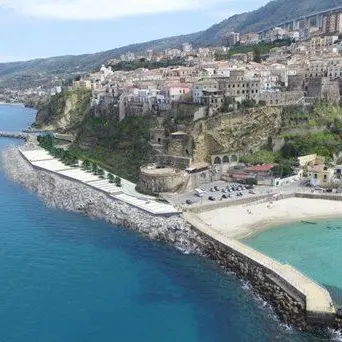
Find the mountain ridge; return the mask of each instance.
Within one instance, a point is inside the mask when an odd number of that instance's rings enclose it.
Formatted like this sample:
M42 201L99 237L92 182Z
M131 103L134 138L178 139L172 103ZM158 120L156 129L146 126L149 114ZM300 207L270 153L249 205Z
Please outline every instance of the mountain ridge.
M107 61L129 51L138 53L147 49L162 50L168 48L172 48L179 47L182 43L187 42L191 43L196 47L222 44L222 36L228 32L235 31L242 33L252 32L256 32L290 19L294 19L301 16L335 7L342 6L342 0L304 0L299 2L298 0L273 0L256 10L234 15L212 26L205 30L185 35L176 36L139 43L132 44L109 50L92 54L72 55L43 58L22 62L0 63L0 87L4 87L12 85L25 88L29 84L39 83L47 76L59 75L86 72L90 72Z

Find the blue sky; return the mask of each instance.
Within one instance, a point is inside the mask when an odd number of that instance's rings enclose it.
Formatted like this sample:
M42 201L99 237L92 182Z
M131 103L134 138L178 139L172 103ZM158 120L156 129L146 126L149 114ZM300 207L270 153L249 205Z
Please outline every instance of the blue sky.
M255 9L267 3L267 0L119 0L0 0L0 62L20 60L69 54L78 54L102 51L126 45L174 35L190 33L205 29L214 24L234 14Z

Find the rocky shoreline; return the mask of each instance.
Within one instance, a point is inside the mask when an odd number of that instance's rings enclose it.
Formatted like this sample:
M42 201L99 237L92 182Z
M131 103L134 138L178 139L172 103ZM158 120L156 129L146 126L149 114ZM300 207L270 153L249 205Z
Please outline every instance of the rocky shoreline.
M158 240L171 244L184 253L192 253L208 257L216 261L225 269L234 273L241 279L246 281L252 285L253 293L270 304L280 319L287 324L305 330L311 330L315 328L307 323L305 312L305 304L302 298L291 296L280 286L276 282L266 270L228 249L219 243L210 239L197 231L181 216L165 217L157 217L130 206L122 202L111 199L102 193L84 185L63 178L48 172L34 169L21 155L16 147L9 147L2 152L2 163L7 174L12 180L31 191L36 193L49 207L60 208L68 211L81 213L94 218L103 219L112 224L123 226L134 230L153 240ZM338 329L339 324L335 321L331 326Z
M171 217L156 217L122 202L109 198L104 194L80 183L76 183L58 176L51 173L35 169L21 156L17 148L13 147L6 148L2 155L2 163L7 174L12 180L31 191L35 193L45 202L48 207L60 208L72 212L76 212L84 214L94 218L102 219L112 224L119 225L135 230L151 239L169 242L179 249L183 252L201 254L198 242L199 236L183 218L175 216Z

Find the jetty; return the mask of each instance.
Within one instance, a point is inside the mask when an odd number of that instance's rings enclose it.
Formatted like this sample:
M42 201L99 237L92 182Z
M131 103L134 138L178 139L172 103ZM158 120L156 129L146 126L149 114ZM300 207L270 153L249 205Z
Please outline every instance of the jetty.
M30 135L30 134L23 132L14 132L4 131L0 131L0 137L12 138L19 139L27 140Z
M213 242L213 250L214 258L218 258L222 264L226 264L228 268L232 269L240 276L251 283L258 293L262 297L272 303L275 307L278 314L284 319L286 323L291 323L305 329L308 326L330 326L334 324L337 312L332 299L328 291L322 286L300 272L290 265L281 263L259 252L237 240L229 238L211 227L203 221L194 213L184 213L185 219L205 238Z

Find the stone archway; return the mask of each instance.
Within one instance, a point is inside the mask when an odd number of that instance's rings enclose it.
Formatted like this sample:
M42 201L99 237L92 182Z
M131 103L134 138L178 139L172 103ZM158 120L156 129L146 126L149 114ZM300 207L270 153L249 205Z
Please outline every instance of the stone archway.
M215 156L214 163L214 164L219 165L217 164L221 164L221 158L217 156L216 158Z
M229 157L228 156L224 156L222 160L223 163L225 164L229 164L230 162Z

